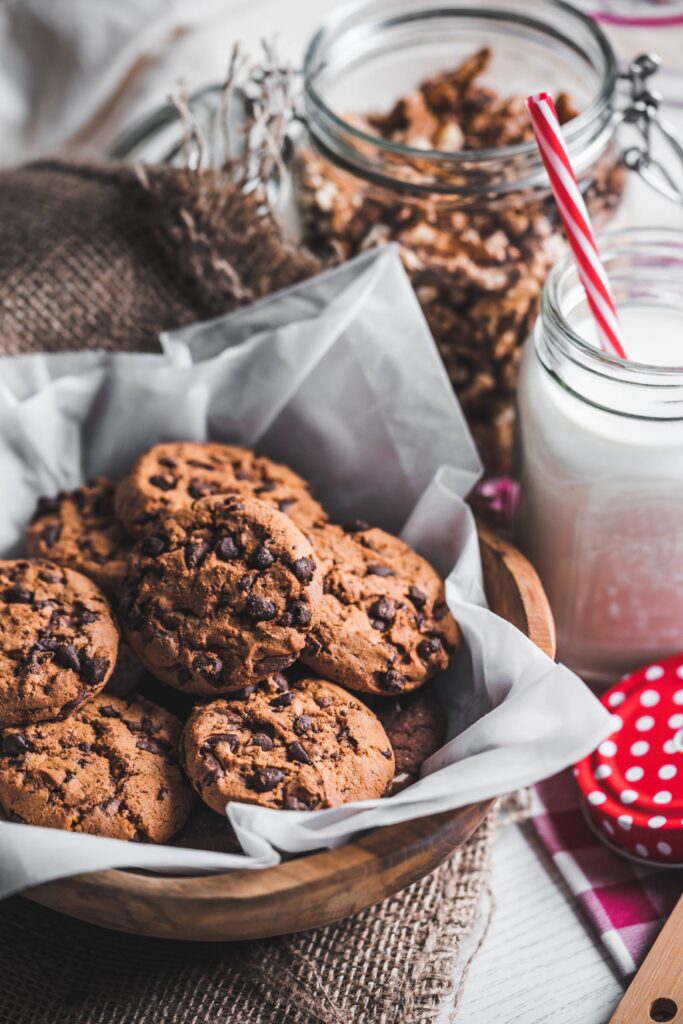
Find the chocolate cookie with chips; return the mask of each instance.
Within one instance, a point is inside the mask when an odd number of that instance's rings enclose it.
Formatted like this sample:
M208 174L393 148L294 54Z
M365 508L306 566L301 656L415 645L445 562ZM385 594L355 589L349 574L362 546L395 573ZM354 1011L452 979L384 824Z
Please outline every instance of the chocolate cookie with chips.
M164 520L162 527L139 542L131 557L131 575L123 586L120 612L129 643L146 668L159 679L187 693L215 696L237 690L292 664L303 649L307 633L314 626L322 596L321 576L309 541L286 515L255 499L212 497L202 499Z
M31 824L134 841L165 842L183 826L196 799L178 763L177 746L182 724L172 715L148 701L129 701L102 695L80 708L67 720L7 730L0 734L0 804L10 819Z
M154 531L161 517L189 506L197 499L212 495L230 494L256 498L286 514L304 531L328 519L322 506L313 498L305 481L290 469L244 448L216 443L175 442L155 445L139 458L128 475L119 482L116 493L117 516L132 535L139 537Z
M125 576L127 558L132 542L114 515L114 485L103 476L75 490L40 499L26 535L26 549L29 556L46 558L82 573L90 578L111 598L115 598Z
M185 768L197 792L209 807L222 814L228 801L253 803L272 808L296 810L318 809L382 796L394 775L394 756L385 732L377 718L364 704L335 685L319 679L304 679L289 685L281 675L260 683L244 700L218 700L195 709L186 724L181 742L181 754Z
M94 583L82 575L43 559L0 561L0 726L31 723L68 715L103 689L110 677L117 659L119 636L106 599Z
M302 662L319 673L350 689L384 695L393 695L415 689L431 677L447 668L451 657L460 645L460 631L446 604L443 582L433 568L402 540L361 522L348 528L325 524L310 535L323 571L324 592L318 621L308 635Z

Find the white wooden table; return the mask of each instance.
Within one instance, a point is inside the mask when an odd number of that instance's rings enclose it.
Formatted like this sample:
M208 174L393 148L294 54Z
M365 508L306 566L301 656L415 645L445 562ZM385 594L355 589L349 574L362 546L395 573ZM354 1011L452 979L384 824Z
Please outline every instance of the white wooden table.
M512 1024L606 1024L622 994L622 984L597 941L592 936L544 852L534 839L532 825L507 826L497 834L493 854L493 914L486 940L471 967L455 1018L459 1024L481 1024L485 1021ZM237 0L232 8L230 30L253 53L264 35L277 38L281 53L293 59L300 59L304 46L332 4L331 0ZM634 188L624 218L633 223L683 225L683 213L662 202L652 201L645 189ZM679 66L683 31L671 40L671 52ZM641 51L653 45L643 35L634 44ZM453 1007L444 1007L442 1022L450 1021ZM482 918L489 908L482 907Z

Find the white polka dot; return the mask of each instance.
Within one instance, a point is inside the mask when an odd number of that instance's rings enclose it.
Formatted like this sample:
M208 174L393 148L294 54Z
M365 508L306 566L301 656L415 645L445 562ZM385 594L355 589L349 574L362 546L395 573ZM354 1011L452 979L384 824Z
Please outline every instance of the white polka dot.
M664 842L657 842L657 849L661 854L666 855L670 855L672 851L672 847L668 843Z
M617 714L613 714L609 717L612 724L612 733L618 732L618 731L623 728L624 723L622 718Z
M644 769L639 766L633 766L626 770L625 775L626 780L630 782L637 782L644 777Z
M655 803L660 804L667 804L671 802L672 798L671 792L664 790L656 792L653 799Z
M664 753L668 754L672 754L676 753L676 746L673 739L668 739L663 745L663 749Z
M595 776L596 780L601 780L609 777L612 773L612 769L608 764L599 765L595 772Z
M655 721L654 717L649 715L645 715L636 720L635 726L637 730L642 732L651 730L654 727Z
M638 797L638 794L635 790L627 789L621 792L620 797L621 802L625 804L630 804L636 801Z
M636 852L642 857L648 857L648 851L647 847L640 843L638 843L635 847Z
M622 829L626 831L630 830L633 820L632 816L627 814L623 814L618 817L617 822Z
M645 677L647 680L652 681L661 678L664 674L664 670L661 666L653 665L648 668L645 673Z
M640 699L640 703L645 707L653 707L659 703L660 699L660 694L655 690L649 689L642 692Z
M625 699L625 694L619 691L616 691L609 695L608 699L608 703L610 707L618 707Z
M678 705L683 705L683 689L676 691L673 695L673 702Z
M593 791L587 795L590 804L597 806L602 804L606 802L607 798L605 794L599 791Z
M648 821L648 826L653 829L657 829L663 827L666 823L667 818L661 815L651 817Z
M675 714L669 718L668 723L671 728L677 729L683 727L683 713L679 714Z
M673 778L677 773L677 767L672 764L665 764L659 769L658 774L659 778L663 780L668 780Z
M635 742L631 747L631 754L636 757L645 755L649 750L649 744L645 741L641 740Z
M599 747L598 750L601 755L607 757L611 757L615 755L617 750L617 747L614 741L608 739L602 742Z
M609 821L605 820L603 822L603 827L608 834L613 835L614 833L614 827Z

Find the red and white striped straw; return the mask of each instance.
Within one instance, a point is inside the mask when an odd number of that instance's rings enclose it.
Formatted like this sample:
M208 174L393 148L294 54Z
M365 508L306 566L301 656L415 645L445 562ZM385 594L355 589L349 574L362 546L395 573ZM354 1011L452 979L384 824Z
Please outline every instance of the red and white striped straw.
M571 164L555 107L550 95L543 92L525 99L542 158L546 168L564 229L575 259L579 275L586 292L588 302L596 322L602 350L626 359L621 329L606 273L600 258L588 213Z

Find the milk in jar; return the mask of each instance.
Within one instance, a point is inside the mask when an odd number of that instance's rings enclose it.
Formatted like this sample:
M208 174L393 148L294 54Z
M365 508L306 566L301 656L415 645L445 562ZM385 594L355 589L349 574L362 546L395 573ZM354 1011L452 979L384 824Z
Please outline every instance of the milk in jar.
M615 297L628 357L626 362L599 350L596 329L573 264L568 257L554 267L547 281L535 334L526 342L519 379L517 455L521 494L518 523L518 542L538 570L557 623L558 658L591 682L608 683L641 664L683 649L683 233L659 228L606 234L598 243Z

